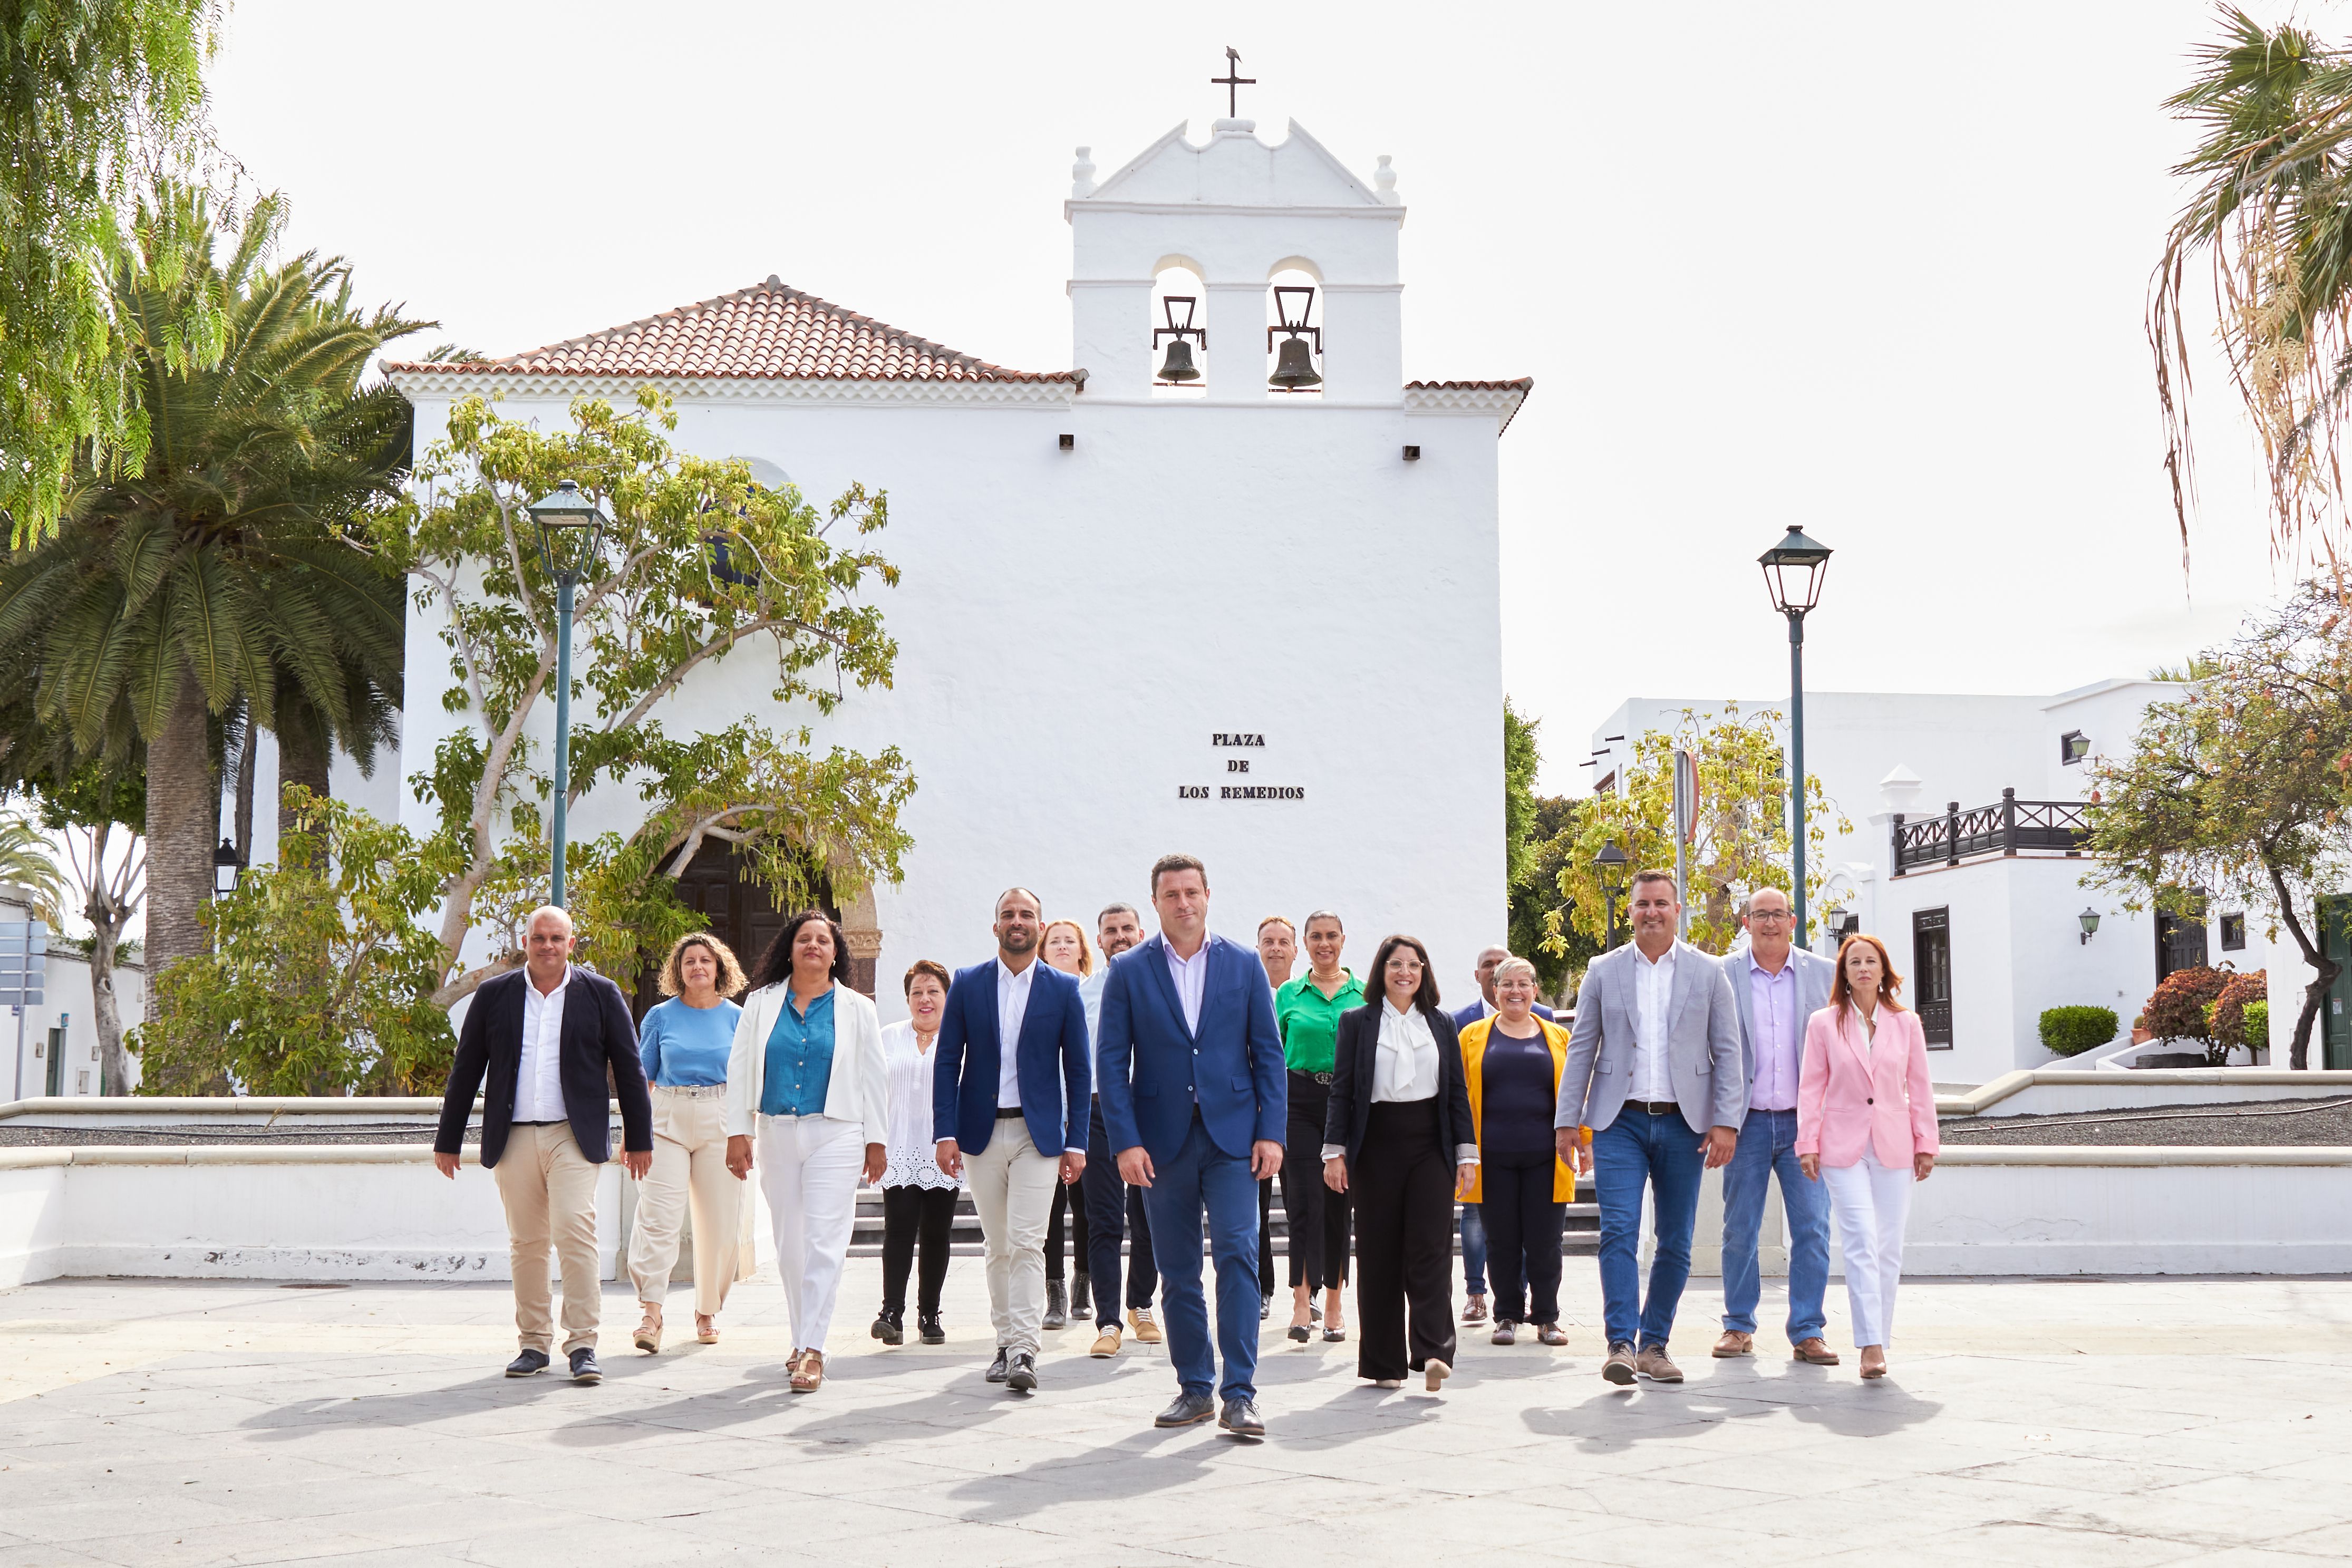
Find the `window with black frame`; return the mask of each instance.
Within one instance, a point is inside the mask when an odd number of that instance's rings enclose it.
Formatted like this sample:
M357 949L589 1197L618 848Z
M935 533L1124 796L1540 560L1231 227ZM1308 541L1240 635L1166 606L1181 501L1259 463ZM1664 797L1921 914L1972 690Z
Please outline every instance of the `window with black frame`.
M1913 915L1913 998L1927 1046L1931 1049L1953 1047L1952 986L1948 907L1916 910Z

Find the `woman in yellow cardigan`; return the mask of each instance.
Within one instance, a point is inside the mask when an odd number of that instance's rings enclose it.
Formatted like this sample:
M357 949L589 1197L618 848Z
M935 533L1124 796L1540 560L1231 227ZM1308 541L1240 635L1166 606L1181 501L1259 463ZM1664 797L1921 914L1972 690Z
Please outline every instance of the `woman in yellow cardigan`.
M1533 1016L1538 980L1531 963L1514 956L1498 964L1495 973L1496 1014L1465 1026L1459 1038L1480 1163L1465 1201L1483 1205L1494 1305L1493 1344L1513 1345L1518 1324L1531 1322L1546 1346L1567 1342L1558 1321L1564 1205L1574 1198L1575 1173L1556 1156L1553 1129L1557 1091L1570 1037L1567 1029Z

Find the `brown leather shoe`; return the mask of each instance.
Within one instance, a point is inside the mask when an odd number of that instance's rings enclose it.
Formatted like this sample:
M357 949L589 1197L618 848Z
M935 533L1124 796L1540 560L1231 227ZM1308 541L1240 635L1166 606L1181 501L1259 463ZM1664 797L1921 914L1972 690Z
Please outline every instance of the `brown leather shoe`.
M1717 1359L1730 1359L1751 1356L1753 1352L1753 1337L1751 1333L1734 1331L1724 1331L1713 1349L1712 1355Z
M1792 1350L1792 1359L1811 1364L1831 1366L1840 1364L1840 1356L1829 1348L1822 1338L1815 1336L1796 1343Z
M1635 1370L1641 1375L1661 1384L1681 1384L1685 1379L1678 1367L1670 1360L1664 1345L1653 1345L1641 1351L1635 1358Z
M1546 1346L1560 1346L1568 1343L1568 1337L1557 1322L1547 1322L1538 1326L1538 1340Z
M1114 1323L1101 1328L1089 1352L1092 1359L1108 1359L1118 1355L1122 1346L1122 1332L1119 1325Z
M1139 1342L1145 1344L1158 1344L1163 1342L1163 1333L1149 1308L1129 1310L1128 1320Z
M1487 1300L1485 1295L1473 1295L1468 1297L1462 1314L1462 1323L1472 1324L1486 1321L1489 1316Z
M1632 1345L1620 1344L1612 1348L1601 1370L1605 1380L1621 1386L1630 1386L1636 1382L1636 1363Z
M822 1386L824 1379L824 1369L823 1353L820 1350L811 1349L803 1352L790 1378L790 1389L795 1393L814 1392Z

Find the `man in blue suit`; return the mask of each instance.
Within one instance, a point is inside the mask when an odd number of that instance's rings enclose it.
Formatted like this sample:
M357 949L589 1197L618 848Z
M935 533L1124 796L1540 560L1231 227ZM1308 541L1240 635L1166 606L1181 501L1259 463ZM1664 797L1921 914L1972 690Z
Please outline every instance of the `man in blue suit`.
M1202 862L1189 855L1167 855L1151 868L1151 894L1161 933L1113 961L1100 1006L1097 1077L1104 1122L1124 1181L1144 1189L1171 1361L1180 1379L1180 1395L1155 1421L1160 1428L1192 1425L1218 1414L1221 1426L1244 1437L1264 1436L1254 1383L1260 1318L1257 1183L1279 1171L1287 1114L1286 1068L1266 974L1253 949L1207 933L1209 890ZM1216 1345L1213 1352L1201 1277L1204 1211L1217 1281Z
M1042 909L1034 892L1016 887L999 896L993 929L1000 947L996 960L961 971L950 984L934 1050L933 1115L937 1161L943 1173L966 1178L981 1221L997 1350L986 1378L1020 1393L1034 1389L1045 1293L1045 1244L1056 1182L1076 1181L1082 1173L1091 1091L1085 1011L1076 980L1038 961Z

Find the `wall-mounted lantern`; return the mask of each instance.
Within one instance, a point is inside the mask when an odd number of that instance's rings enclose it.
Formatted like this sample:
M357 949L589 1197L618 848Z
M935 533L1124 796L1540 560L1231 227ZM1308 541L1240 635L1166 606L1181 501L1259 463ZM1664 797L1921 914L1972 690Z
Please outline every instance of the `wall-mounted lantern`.
M2081 931L2080 942L2086 945L2096 932L2101 922L2101 915L2095 909L2086 908L2078 917Z

